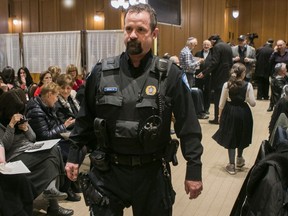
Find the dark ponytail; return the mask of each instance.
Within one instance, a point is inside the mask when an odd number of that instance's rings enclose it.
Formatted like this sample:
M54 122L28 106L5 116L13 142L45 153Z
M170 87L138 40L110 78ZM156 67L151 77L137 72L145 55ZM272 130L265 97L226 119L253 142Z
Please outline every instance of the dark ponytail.
M240 63L235 63L232 67L230 71L230 77L228 81L228 89L230 90L236 88L236 89L243 86L244 85L244 81L241 79L242 73L246 71L246 68L244 64Z

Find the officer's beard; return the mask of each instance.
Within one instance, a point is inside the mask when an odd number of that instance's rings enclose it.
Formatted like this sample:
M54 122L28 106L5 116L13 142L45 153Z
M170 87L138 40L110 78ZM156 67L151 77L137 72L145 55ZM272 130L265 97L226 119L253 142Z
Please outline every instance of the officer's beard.
M143 51L141 44L138 40L132 40L127 42L126 50L128 54L133 55L137 55L142 53Z

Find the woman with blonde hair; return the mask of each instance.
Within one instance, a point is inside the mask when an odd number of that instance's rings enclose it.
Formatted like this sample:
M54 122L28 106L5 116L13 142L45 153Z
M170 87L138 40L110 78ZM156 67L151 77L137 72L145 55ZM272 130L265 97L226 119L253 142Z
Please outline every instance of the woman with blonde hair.
M62 134L69 133L68 129L75 121L75 119L71 117L68 118L62 122L58 117L56 113L55 104L58 100L58 96L61 89L58 84L53 82L43 85L40 97L35 97L30 100L27 105L27 118L31 118L29 122L32 128L35 132L37 141L43 140L56 139L60 138L61 139L58 143L61 149L62 157L65 164L67 159L69 153L69 149L71 144L70 140L66 140L62 138ZM66 192L68 196L65 200L74 201L80 201L81 197L72 191L71 187L71 183L66 176L65 181L61 191Z
M70 64L67 66L66 73L67 74L71 75L72 78L74 83L73 84L73 90L78 91L79 88L82 84L83 86L84 81L79 79L78 77L79 73L78 74L78 69L74 64Z
M52 72L51 73L53 82L57 82L56 81L58 77L61 73L61 68L58 66L53 65L48 67L48 71Z

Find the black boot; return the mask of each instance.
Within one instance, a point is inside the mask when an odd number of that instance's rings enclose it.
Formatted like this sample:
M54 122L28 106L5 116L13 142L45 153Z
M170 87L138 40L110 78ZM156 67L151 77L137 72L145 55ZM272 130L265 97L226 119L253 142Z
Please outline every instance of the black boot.
M73 192L77 193L81 193L82 192L79 184L79 183L78 179L77 181L71 182L71 188L73 191Z
M272 112L273 110L273 106L270 105L268 109L267 108L267 112Z
M66 200L74 202L80 201L81 200L81 196L80 196L74 192L73 191L70 187L67 192L68 198L67 196Z
M49 207L48 206L47 212L47 216L70 216L74 214L74 211L71 209L66 209L60 206L58 206L58 209L52 209Z

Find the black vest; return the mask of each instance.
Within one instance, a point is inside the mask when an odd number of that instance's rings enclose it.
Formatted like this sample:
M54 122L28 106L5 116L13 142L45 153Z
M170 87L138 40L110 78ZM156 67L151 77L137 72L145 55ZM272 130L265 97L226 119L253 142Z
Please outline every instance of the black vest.
M102 69L99 87L97 90L96 99L96 116L106 120L108 142L109 147L113 152L125 154L148 154L157 152L163 150L167 142L171 139L168 131L168 136L161 136L163 130L167 128L163 127L163 118L169 118L169 129L170 131L171 109L170 100L164 96L166 81L166 79L172 62L168 61L168 69L165 71L160 83L160 93L158 96L159 84L159 71L155 65L159 58L154 56L150 67L137 78L128 77L125 73L121 71L120 64L120 56L117 56L102 60ZM153 141L149 142L142 142L139 135L148 118L155 115L157 116L161 113L162 125L161 123L159 130L159 137ZM159 104L159 97L161 97L161 101Z

